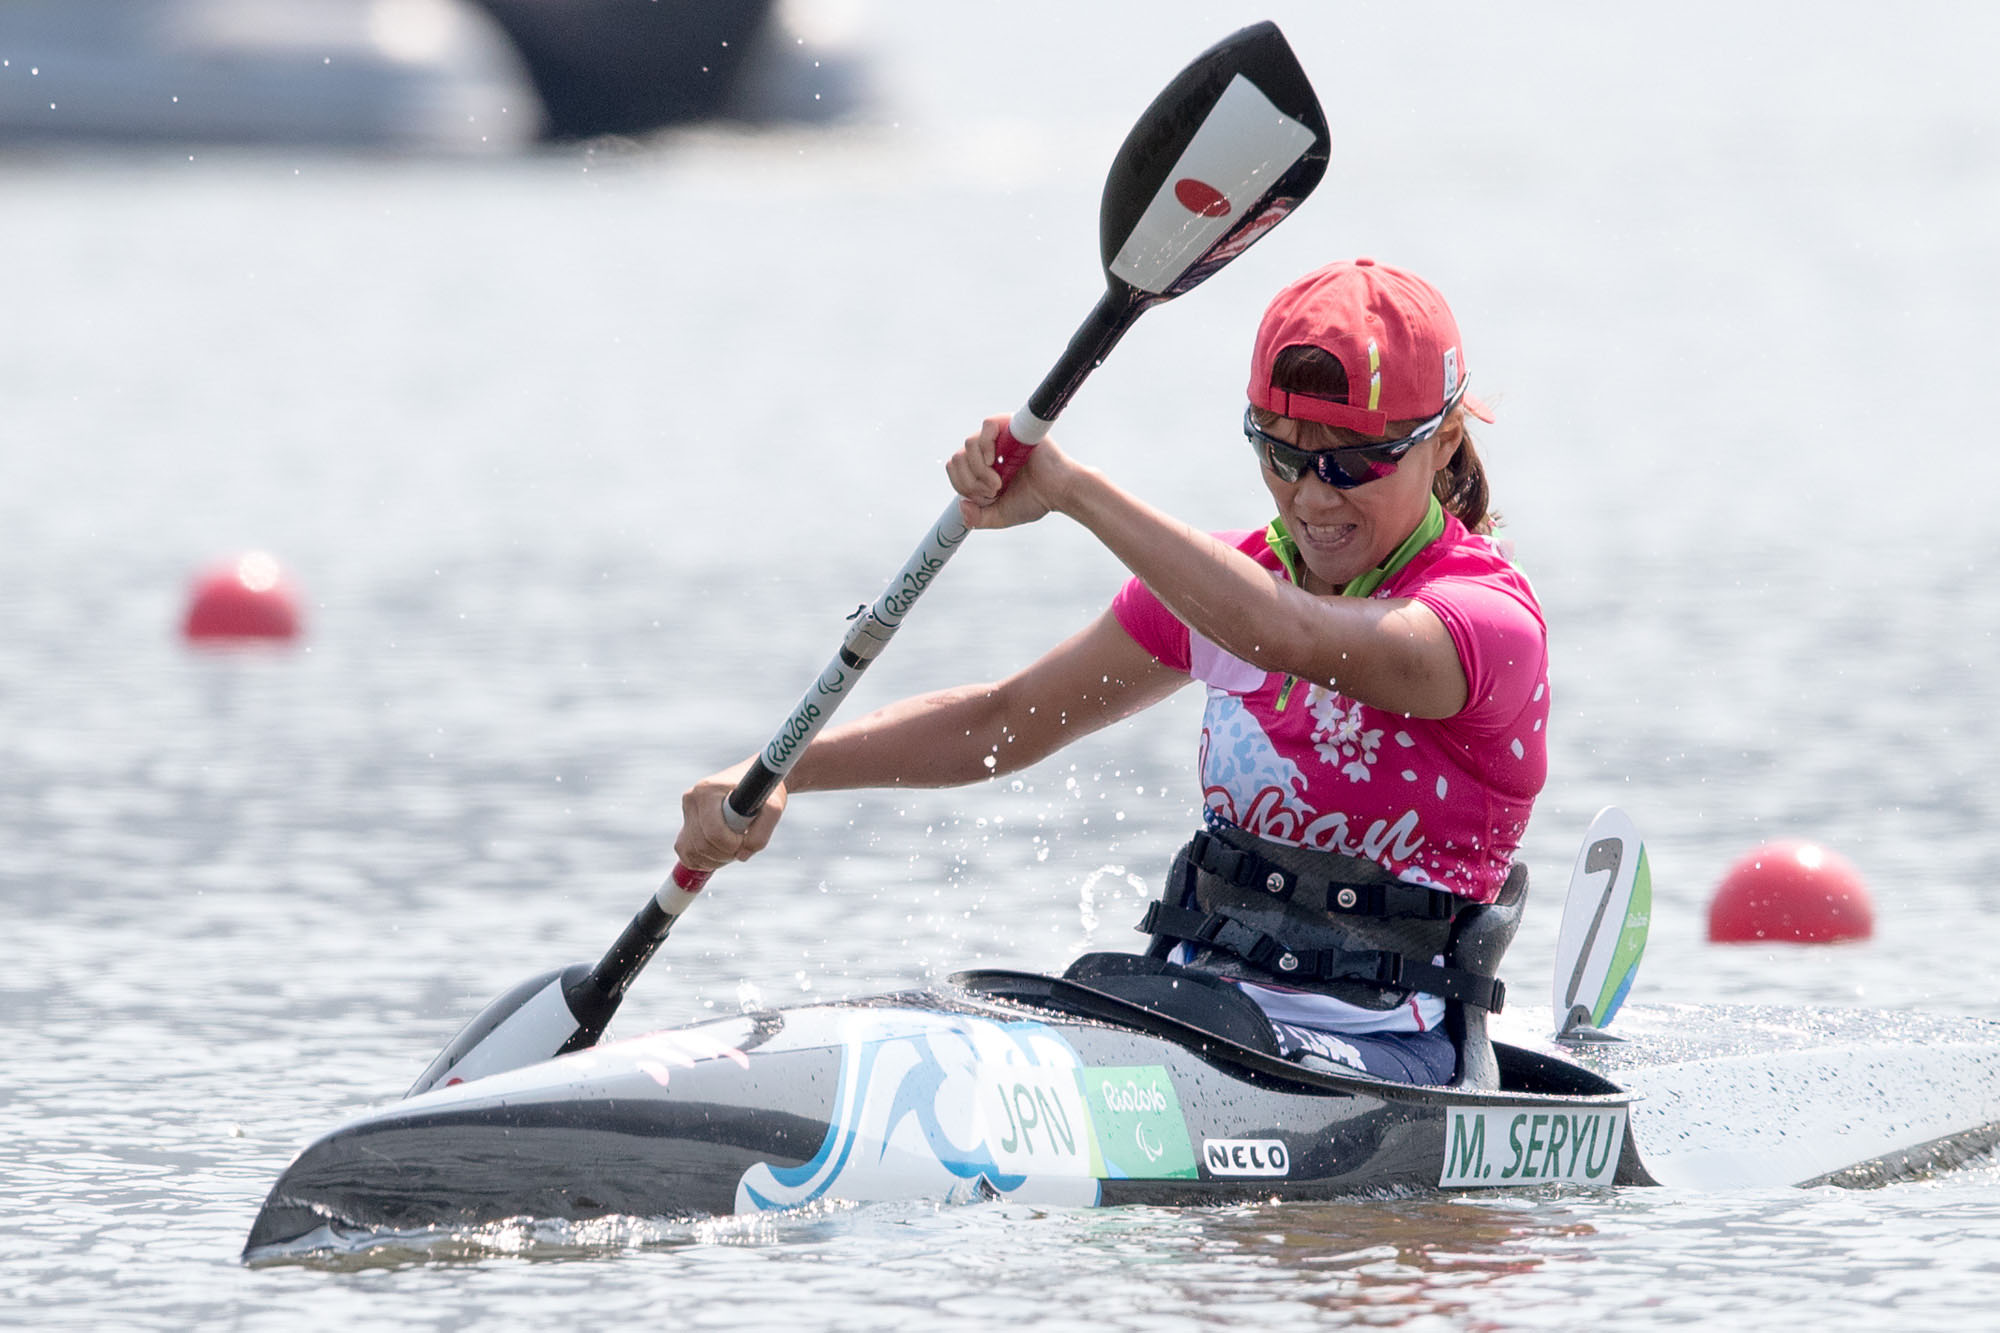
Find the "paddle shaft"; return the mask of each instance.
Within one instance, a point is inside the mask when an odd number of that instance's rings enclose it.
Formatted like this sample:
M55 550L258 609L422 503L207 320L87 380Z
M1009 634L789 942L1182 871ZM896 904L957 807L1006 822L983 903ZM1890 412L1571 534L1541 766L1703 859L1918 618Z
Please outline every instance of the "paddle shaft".
M744 831L844 700L969 534L955 498L874 603L857 613L838 650L725 799L724 820L738 832ZM1074 334L1062 356L1001 434L996 467L1006 479L1020 469L1079 387L1152 301L1122 284L1112 284ZM587 983L615 1005L713 874L677 862L670 875L591 971Z

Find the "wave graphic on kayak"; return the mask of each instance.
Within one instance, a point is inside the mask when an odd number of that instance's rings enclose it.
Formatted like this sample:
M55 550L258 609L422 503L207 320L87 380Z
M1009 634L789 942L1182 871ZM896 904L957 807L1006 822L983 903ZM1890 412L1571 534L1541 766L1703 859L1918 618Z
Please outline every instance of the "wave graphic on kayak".
M819 1151L794 1168L760 1162L745 1171L735 1191L737 1213L793 1208L827 1197L866 1202L928 1195L956 1199L995 1196L1040 1203L1089 1206L1097 1202L1099 1186L1092 1169L1090 1117L1077 1086L1078 1056L1051 1028L1035 1022L1004 1023L963 1015L926 1016L914 1022L908 1013L892 1018L859 1014L848 1022L832 1119Z

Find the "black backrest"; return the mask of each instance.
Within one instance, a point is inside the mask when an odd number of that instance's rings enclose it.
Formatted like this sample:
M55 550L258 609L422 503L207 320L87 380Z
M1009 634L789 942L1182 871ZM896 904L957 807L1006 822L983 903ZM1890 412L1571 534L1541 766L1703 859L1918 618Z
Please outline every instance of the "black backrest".
M1512 868L1499 896L1491 903L1469 908L1459 913L1445 957L1448 964L1488 977L1496 976L1501 959L1516 934L1527 897L1528 871L1525 864L1517 862ZM1457 1001L1447 1001L1447 1028L1458 1050L1458 1069L1450 1086L1488 1089L1500 1087L1500 1071L1486 1031L1486 1010Z

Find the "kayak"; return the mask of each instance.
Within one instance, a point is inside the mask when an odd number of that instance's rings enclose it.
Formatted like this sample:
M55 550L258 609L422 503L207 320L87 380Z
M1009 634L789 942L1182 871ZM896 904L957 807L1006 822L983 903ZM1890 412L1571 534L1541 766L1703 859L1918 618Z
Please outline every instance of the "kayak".
M680 1218L768 1212L827 1202L1010 1200L1058 1206L1185 1205L1547 1187L1872 1185L1957 1164L2000 1142L2000 1025L1851 1011L1713 1006L1627 1007L1624 1040L1554 1040L1526 1031L1490 1042L1497 1088L1416 1086L1299 1064L1083 983L1022 972L965 972L939 988L741 1014L603 1044L511 1071L437 1088L356 1118L309 1145L275 1183L247 1238L246 1260L352 1242L359 1233L452 1233L509 1219Z
M1361 1192L1459 1185L1476 1188L1546 1181L1644 1183L1647 1178L1626 1137L1631 1096L1583 1067L1501 1047L1503 1087L1490 1091L1401 1085L1350 1073L1315 1071L1077 984L1026 973L962 973L949 988L740 1015L605 1044L522 1069L434 1090L358 1118L311 1145L276 1182L250 1234L246 1254L321 1231L455 1229L512 1218L683 1217L791 1209L823 1200L1005 1199L1053 1205L1196 1204L1267 1198L1320 1199Z

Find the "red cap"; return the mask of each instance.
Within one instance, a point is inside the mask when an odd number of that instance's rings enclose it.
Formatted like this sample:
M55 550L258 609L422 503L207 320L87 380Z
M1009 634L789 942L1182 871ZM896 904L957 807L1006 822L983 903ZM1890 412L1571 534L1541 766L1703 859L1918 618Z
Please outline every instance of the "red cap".
M1438 414L1468 375L1455 320L1441 293L1415 275L1363 258L1326 266L1288 285L1268 306L1257 334L1248 389L1251 404L1287 417L1380 436L1392 420L1421 420ZM1336 357L1345 369L1350 387L1348 403L1274 388L1271 372L1280 353L1292 346L1315 346ZM1483 420L1493 420L1485 405L1468 396L1463 404Z

